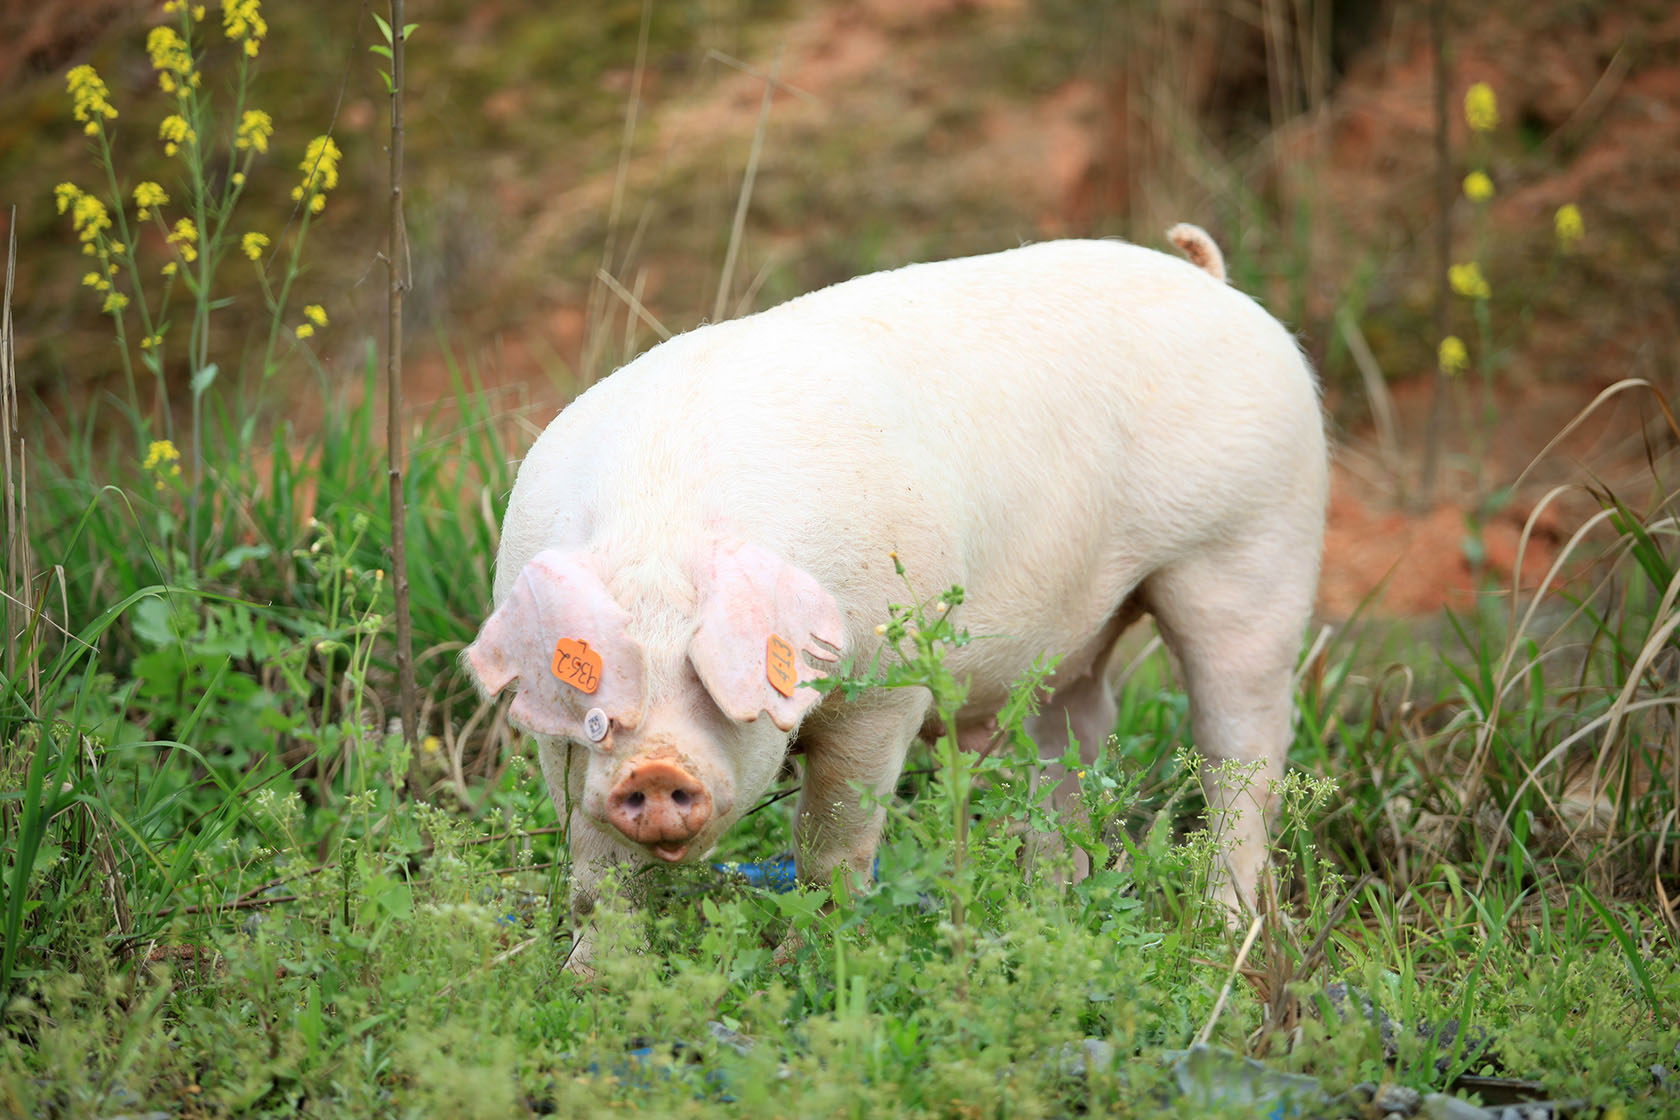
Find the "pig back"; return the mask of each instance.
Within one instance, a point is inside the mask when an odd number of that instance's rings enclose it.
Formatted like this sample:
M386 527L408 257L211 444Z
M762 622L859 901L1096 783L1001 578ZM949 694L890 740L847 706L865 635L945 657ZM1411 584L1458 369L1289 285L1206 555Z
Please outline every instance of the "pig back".
M1035 653L1083 647L1148 571L1259 518L1322 518L1326 458L1315 382L1291 336L1252 300L1182 260L1121 242L1070 240L860 277L746 318L697 329L655 347L579 397L544 431L523 464L510 502L497 570L497 600L522 565L543 548L589 549L608 572L652 564L672 573L687 570L708 539L737 536L763 545L810 573L837 598L854 648L867 648L889 602L907 598L887 553L896 552L921 595L960 582L968 593L963 619L974 632L1010 636L985 650L1000 674L1019 672Z

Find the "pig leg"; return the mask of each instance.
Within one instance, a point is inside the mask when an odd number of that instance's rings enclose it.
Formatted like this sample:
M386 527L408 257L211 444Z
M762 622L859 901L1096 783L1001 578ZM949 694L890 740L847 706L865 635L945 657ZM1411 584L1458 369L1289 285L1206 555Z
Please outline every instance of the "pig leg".
M1282 776L1291 732L1292 672L1311 608L1318 553L1316 541L1292 540L1284 532L1273 532L1186 559L1153 575L1145 586L1149 607L1168 646L1178 657L1188 693L1193 738L1203 757L1202 782L1208 806L1210 827L1221 846L1223 868L1213 889L1233 914L1256 911L1259 879L1267 863L1268 824L1273 806L1272 784ZM1234 780L1222 776L1218 768L1229 761L1246 772Z
M1086 671L1065 681L1053 676L1049 683L1053 691L1036 715L1027 720L1025 730L1038 748L1043 778L1055 782L1050 805L1058 815L1085 814L1085 807L1080 800L1080 780L1062 763L1071 742L1077 743L1082 766L1090 766L1114 729L1118 713L1113 684L1121 638L1142 613L1142 603L1129 595L1111 618L1089 650L1076 656L1074 664L1090 666ZM1059 854L1063 849L1057 837L1034 833L1026 839L1024 867L1029 882L1041 860ZM1072 853L1074 882L1087 878L1091 871L1089 854L1081 848ZM1062 880L1061 868L1051 867L1049 872L1059 884ZM1040 775L1035 775L1034 796Z
M635 886L624 878L639 865L649 862L646 856L618 839L614 833L583 814L579 803L588 765L588 749L572 746L570 775L567 771L568 748L563 744L539 737L539 757L557 815L568 822L567 840L571 874L569 906L576 940L566 962L567 970L587 976L594 974L590 964L595 949L595 924L591 919L604 879L613 868L621 868L620 887L628 892Z
M1025 727L1037 747L1043 766L1043 780L1056 782L1050 802L1057 815L1086 813L1080 798L1079 776L1069 771L1062 761L1072 740L1077 743L1082 764L1091 765L1113 729L1117 718L1117 707L1107 668L1108 655L1091 672L1058 688ZM1063 850L1058 838L1033 832L1026 839L1026 868L1029 879L1046 858L1053 858ZM1091 871L1089 854L1077 846L1072 853L1074 882L1087 878ZM1050 871L1060 882L1060 871Z
M854 883L865 884L873 880L873 864L885 817L885 807L901 774L908 748L921 729L932 699L923 689L902 689L862 696L840 707L831 721L820 711L801 728L800 739L805 748L803 781L795 821L795 859L801 882L828 884L836 867L847 867Z

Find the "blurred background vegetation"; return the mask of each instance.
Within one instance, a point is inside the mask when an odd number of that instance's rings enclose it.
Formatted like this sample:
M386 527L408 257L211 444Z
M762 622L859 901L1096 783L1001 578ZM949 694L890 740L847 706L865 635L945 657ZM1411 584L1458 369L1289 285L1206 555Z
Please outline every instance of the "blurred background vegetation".
M763 81L725 60L777 74L783 85L768 114L729 311L751 310L863 271L1059 236L1119 235L1153 244L1179 219L1207 226L1233 260L1233 279L1295 328L1331 386L1338 418L1356 428L1367 408L1336 315L1353 315L1383 376L1403 382L1432 371L1435 207L1429 6L1365 0L1260 0L1214 3L1102 0L662 0L652 5L641 88L632 90L643 6L640 0L558 4L441 0L415 5L408 134L409 210L415 281L408 308L416 408L446 390L439 351L453 345L490 382L541 386L551 405L654 338L628 329L620 300L590 302L602 264L671 330L708 318L762 101ZM1447 4L1455 183L1471 140L1458 107L1472 81L1497 91L1502 121L1481 154L1496 188L1483 255L1496 313L1511 325L1500 372L1515 395L1555 381L1595 388L1627 374L1674 377L1680 289L1680 234L1671 203L1680 184L1680 16L1668 2L1509 1ZM20 385L49 407L102 390L117 367L52 202L52 184L85 173L87 144L68 119L63 72L81 60L98 66L126 114L114 134L130 174L168 183L169 168L149 129L164 100L135 51L159 5L131 0L7 1L0 17L0 179L19 232L16 339ZM278 127L270 162L289 171L307 138L330 127L344 151L344 186L320 229L333 247L312 257L307 287L334 314L328 368L352 366L383 311L384 98L368 7L339 0L296 0L267 11L273 30L256 91ZM1566 269L1550 269L1552 211L1573 200L1587 216L1588 242ZM279 174L250 203L284 214L291 175ZM246 346L237 291L220 345ZM1472 203L1459 197L1457 251L1467 254ZM313 389L292 402L307 417L324 406ZM626 160L621 206L613 207L621 156Z

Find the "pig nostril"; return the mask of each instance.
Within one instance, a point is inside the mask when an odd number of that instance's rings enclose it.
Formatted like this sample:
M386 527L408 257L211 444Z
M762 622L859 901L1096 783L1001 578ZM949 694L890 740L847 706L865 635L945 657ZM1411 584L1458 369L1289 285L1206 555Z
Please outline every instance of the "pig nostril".
M640 791L636 791L631 793L626 797L625 801L628 807L634 809L641 808L645 800L645 795Z
M673 801L677 806L686 808L689 804L691 799L689 793L683 789L674 790L671 796Z

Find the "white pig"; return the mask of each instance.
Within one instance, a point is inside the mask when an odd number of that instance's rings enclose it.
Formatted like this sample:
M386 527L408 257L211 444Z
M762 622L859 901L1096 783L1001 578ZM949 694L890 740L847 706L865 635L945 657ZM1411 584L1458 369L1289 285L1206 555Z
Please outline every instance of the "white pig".
M1270 781L1281 775L1289 735L1292 668L1315 595L1327 492L1327 457L1316 381L1291 335L1251 299L1226 285L1219 250L1202 230L1180 225L1169 234L1195 263L1119 241L1061 241L862 276L740 320L707 325L657 346L577 398L545 429L518 470L494 575L496 608L465 658L488 696L519 680L510 720L536 736L552 798L571 824L575 915L585 915L612 865L699 860L771 784L796 740L805 762L794 849L801 879L824 883L838 866L869 876L889 795L931 708L925 689L878 690L847 701L806 686L840 656L872 654L889 603L906 597L889 555L895 551L919 590L963 586L962 625L986 639L953 651L949 664L972 683L962 721L979 726L1040 654L1060 655L1050 697L1029 728L1046 758L1060 758L1071 730L1089 759L1113 728L1116 642L1140 611L1150 612L1182 667L1213 825L1227 844L1220 893L1229 906L1251 908L1265 860ZM1253 765L1253 781L1228 788L1212 770L1223 759Z

